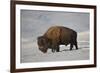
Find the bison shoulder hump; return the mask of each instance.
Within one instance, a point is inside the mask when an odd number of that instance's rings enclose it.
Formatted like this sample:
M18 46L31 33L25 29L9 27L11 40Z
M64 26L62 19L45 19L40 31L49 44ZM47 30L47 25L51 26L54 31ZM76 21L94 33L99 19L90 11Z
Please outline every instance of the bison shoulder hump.
M60 28L57 26L52 26L54 27L50 27L44 35L48 37L56 38L60 36Z

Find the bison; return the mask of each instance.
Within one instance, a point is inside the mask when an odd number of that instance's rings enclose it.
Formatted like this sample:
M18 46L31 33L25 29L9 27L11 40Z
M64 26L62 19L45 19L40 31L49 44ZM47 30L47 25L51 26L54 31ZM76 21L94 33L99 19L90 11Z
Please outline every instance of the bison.
M78 49L77 42L77 32L69 28L62 26L52 26L52 27L48 29L46 33L42 36L39 36L37 39L37 43L40 51L43 51L41 52L46 53L49 48L53 49L52 50L52 52L56 52L54 51L59 52L60 51L59 48L60 45L66 45L66 47L69 43L70 45L70 50L72 50L74 44L77 50Z

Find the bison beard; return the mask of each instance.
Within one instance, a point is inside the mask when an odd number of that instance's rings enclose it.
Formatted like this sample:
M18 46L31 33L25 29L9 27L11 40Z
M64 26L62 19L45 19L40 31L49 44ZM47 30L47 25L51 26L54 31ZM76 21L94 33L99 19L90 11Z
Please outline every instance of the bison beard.
M40 51L43 51L41 52L46 53L49 48L53 49L52 50L52 52L56 52L54 51L58 52L61 51L59 49L59 45L66 45L70 44L70 50L72 50L74 44L77 50L78 49L77 42L77 32L69 28L61 26L54 26L50 28L49 28L46 33L42 36L39 36L37 40L38 40L37 43Z

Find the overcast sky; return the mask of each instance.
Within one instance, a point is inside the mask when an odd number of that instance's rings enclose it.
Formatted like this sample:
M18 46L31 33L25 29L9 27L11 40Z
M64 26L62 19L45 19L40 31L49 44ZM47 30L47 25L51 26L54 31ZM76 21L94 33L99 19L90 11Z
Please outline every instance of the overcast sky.
M89 17L89 13L85 13L73 12L62 12L58 11L60 12L54 11L40 11L36 10L38 11L34 10L21 10L21 36L22 40L26 40L30 38L31 39L36 40L37 37L42 35L46 32L49 27L57 25L68 27L74 30L79 33L81 32L85 32L89 31L89 23L90 25L89 20L90 20Z

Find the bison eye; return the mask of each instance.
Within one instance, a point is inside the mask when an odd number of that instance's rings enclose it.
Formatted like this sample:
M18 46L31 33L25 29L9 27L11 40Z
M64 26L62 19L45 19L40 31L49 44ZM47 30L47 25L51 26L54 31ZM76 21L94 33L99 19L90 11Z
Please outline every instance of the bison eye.
M43 41L38 41L38 45L43 45Z
M43 45L47 44L45 43L47 42L43 39L41 40L40 41L39 39L38 44Z

